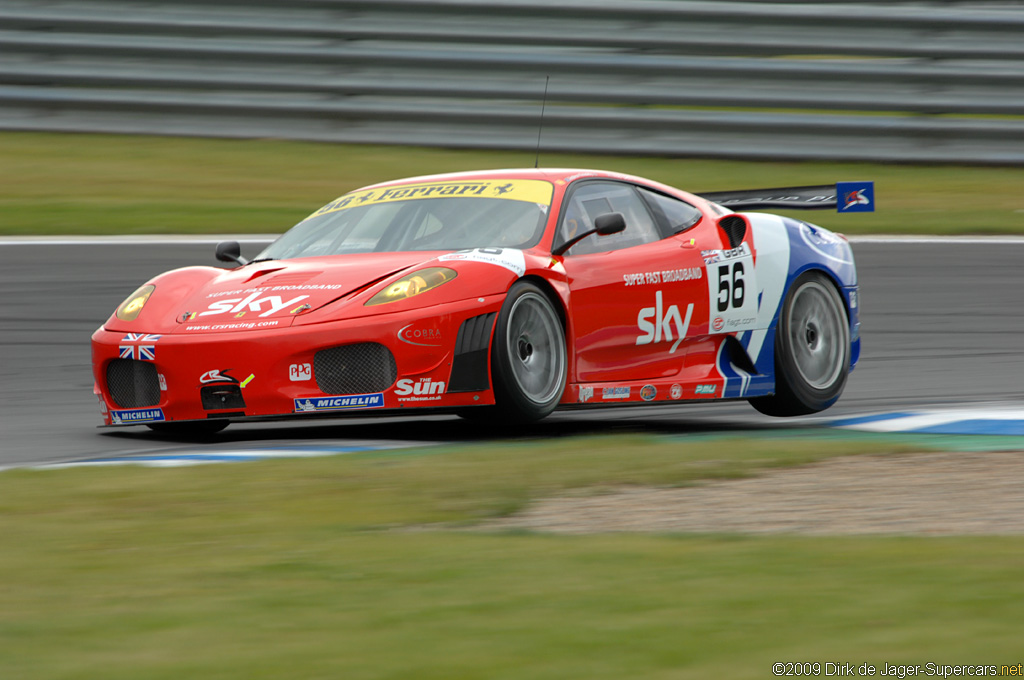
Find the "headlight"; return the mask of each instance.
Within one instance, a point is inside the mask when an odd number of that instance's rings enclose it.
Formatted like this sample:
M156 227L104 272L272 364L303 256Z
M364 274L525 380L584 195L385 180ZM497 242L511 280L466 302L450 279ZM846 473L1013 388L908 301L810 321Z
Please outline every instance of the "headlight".
M456 278L457 272L451 269L440 267L433 267L410 274L391 284L376 294L367 302L366 306L382 304L402 300L435 288Z
M143 286L136 291L121 304L117 309L115 315L117 319L124 321L131 321L135 320L141 311L155 289L155 285L149 284Z

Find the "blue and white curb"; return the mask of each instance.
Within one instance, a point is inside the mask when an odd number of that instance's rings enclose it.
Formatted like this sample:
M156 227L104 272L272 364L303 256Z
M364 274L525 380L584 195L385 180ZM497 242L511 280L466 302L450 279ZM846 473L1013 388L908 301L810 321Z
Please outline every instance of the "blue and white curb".
M835 428L880 433L907 433L930 434L1024 436L1024 406L991 406L987 407L939 409L918 409L827 420L825 424Z
M288 459L318 457L394 450L409 448L431 446L434 442L369 441L340 445L283 446L222 450L213 447L172 449L164 451L127 454L74 461L28 466L34 469L58 469L74 467L94 467L124 465L137 465L149 467L181 467L215 463L246 462L276 459Z

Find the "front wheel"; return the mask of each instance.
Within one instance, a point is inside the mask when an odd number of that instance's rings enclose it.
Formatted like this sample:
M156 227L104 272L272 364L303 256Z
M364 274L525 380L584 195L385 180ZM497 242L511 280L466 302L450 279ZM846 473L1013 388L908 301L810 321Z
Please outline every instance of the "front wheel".
M554 410L560 400L566 384L567 368L567 355L564 329L552 302L542 290L532 283L521 281L512 286L498 316L492 348L492 368L497 409L503 419L515 422L530 422L542 419Z
M766 415L787 417L815 413L830 407L842 394L849 371L851 351L850 328L844 305L833 283L820 272L806 272L795 281L787 296L781 312L776 332L775 354L776 394L749 400L753 407Z

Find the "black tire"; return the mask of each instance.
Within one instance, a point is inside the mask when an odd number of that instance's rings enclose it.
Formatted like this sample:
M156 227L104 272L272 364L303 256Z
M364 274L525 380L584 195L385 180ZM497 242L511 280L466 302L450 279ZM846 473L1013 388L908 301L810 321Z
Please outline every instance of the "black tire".
M209 437L225 429L229 424L229 420L213 419L214 420L160 423L146 424L150 429L160 434L176 438L192 439Z
M521 281L513 285L506 298L497 319L492 347L492 375L497 411L503 421L525 423L539 420L551 413L560 401L566 384L567 368L567 354L564 327L556 309L545 292L532 283Z
M751 406L769 416L788 417L820 412L834 404L844 389L850 367L851 347L849 321L844 304L831 280L819 272L806 272L797 279L789 290L778 321L775 346L776 391L774 395L750 399Z

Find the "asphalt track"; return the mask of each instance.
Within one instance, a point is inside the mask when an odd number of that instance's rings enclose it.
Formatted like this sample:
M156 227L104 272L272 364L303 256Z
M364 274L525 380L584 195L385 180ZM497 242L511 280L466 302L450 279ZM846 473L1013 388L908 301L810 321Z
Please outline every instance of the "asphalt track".
M939 243L913 241L855 241L854 250L860 274L863 348L860 365L851 376L843 398L827 415L844 416L879 410L902 411L926 406L985 407L994 403L1024 406L1024 273L1021 268L1024 240ZM167 451L181 446L143 428L99 429L99 407L92 393L89 336L124 297L156 272L194 264L213 264L213 244L165 243L126 244L112 241L99 243L0 243L0 347L0 467ZM743 402L705 406L642 407L557 414L532 427L498 433L449 416L335 420L296 425L277 423L233 425L202 448L213 454L263 445L342 450L354 442L400 439L413 442L466 441L508 436L553 436L642 430L674 434L800 425L802 419L779 420L760 415ZM242 254L253 255L262 246L245 243Z

